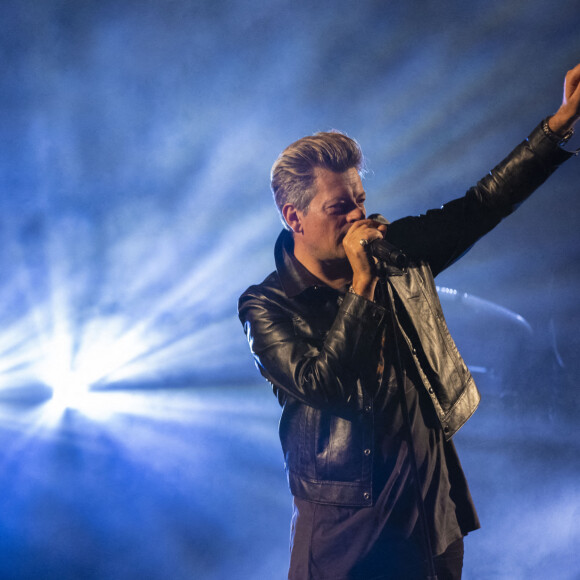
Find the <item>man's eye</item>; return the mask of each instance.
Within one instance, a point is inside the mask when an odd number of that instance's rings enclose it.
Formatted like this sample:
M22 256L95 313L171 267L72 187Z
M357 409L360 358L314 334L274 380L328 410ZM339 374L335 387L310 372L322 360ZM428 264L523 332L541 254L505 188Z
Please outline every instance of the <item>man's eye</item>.
M357 200L339 201L331 205L328 209L330 213L337 214L346 214L353 210L361 205L364 205L365 199L361 197L361 200Z

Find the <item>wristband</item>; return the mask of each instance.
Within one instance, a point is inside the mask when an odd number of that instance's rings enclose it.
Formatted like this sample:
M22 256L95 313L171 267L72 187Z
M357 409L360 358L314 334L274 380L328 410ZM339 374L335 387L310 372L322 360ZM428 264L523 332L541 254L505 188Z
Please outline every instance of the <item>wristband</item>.
M570 129L563 134L565 135L560 135L551 130L548 122L551 117L548 117L543 121L542 126L544 133L548 139L560 146L564 145L571 139L575 132L573 128Z
M547 117L542 123L542 129L546 137L553 143L557 145L561 148L572 154L577 155L580 153L580 149L574 149L571 147L566 147L567 144L574 135L575 131L573 127L567 131L562 135L556 133L550 129L548 121L552 117Z

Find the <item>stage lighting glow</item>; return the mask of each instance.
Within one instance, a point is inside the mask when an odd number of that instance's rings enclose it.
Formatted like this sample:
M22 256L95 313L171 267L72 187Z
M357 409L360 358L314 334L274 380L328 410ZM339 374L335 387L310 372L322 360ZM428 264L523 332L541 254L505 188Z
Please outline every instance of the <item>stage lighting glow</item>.
M73 408L81 408L84 402L86 402L89 386L78 381L73 372L67 376L61 376L57 384L53 385L53 392L52 403L62 409Z
M72 355L73 344L70 335L62 331L44 346L44 359L36 365L34 371L40 380L49 386L53 392L51 401L53 407L57 407L62 410L79 405L83 397L88 390L88 384L74 370Z

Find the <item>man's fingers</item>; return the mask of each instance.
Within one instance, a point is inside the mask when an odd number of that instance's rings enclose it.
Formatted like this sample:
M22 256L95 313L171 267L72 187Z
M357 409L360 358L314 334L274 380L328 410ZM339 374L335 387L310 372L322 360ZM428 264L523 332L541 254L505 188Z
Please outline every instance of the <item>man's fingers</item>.
M580 101L580 63L566 74L564 85L564 104L578 104Z
M580 63L567 72L564 82L563 100L559 109L548 121L549 128L557 134L562 134L572 128L573 128L580 118Z
M378 223L375 227L373 220L359 220L352 225L348 232L346 237L359 240L361 239L365 239L369 242L375 239L381 239L383 236L383 231Z

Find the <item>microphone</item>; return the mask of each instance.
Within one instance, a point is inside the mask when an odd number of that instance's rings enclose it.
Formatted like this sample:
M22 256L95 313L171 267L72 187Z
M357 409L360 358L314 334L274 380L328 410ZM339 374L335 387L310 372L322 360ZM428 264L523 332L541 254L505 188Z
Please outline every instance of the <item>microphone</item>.
M383 239L378 239L370 242L368 246L371 254L381 262L394 266L400 269L404 269L408 266L409 260L407 255L402 251L390 243ZM382 215L374 213L367 217L384 225L388 225L389 223Z

